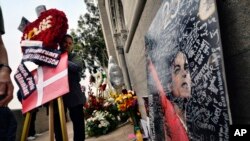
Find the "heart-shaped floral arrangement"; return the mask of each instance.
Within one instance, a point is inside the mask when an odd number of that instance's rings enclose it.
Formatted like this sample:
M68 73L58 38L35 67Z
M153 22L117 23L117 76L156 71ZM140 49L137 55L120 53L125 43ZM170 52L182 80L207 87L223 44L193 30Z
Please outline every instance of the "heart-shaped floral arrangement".
M31 40L42 41L43 43L43 47L45 48L56 49L58 45L57 45L65 34L67 33L68 25L68 21L66 16L63 12L56 9L52 9L42 12L41 14L38 18L38 19L33 22L28 24L25 28L23 33L22 40Z

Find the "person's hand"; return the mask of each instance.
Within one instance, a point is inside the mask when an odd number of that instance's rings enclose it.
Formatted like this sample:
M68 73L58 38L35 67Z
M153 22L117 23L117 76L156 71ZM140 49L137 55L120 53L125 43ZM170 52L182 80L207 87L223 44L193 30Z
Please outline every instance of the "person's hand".
M0 96L3 96L4 98L0 100L0 107L5 106L7 106L9 102L13 99L13 89L14 89L10 76L10 70L7 68L4 67L0 69Z

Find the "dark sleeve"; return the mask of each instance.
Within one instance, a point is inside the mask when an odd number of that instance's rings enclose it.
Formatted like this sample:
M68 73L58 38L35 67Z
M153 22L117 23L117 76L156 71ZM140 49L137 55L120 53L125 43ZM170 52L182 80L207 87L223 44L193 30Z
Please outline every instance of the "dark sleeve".
M76 72L80 71L80 67L75 63L71 61L68 61L68 67L71 71Z
M3 15L2 14L2 10L0 6L0 33L1 35L5 33L4 24Z
M22 102L23 97L20 90L18 90L17 93L17 97L20 102Z
M68 62L68 66L71 71L77 72L81 72L82 71L82 67L83 65L81 60L80 57L79 58L76 54L72 54Z

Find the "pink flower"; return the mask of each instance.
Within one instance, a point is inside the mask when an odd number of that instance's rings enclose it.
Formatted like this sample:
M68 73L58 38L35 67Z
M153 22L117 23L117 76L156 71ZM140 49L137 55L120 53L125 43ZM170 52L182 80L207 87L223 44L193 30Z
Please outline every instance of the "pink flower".
M136 138L135 134L129 134L128 137L128 139L135 139Z

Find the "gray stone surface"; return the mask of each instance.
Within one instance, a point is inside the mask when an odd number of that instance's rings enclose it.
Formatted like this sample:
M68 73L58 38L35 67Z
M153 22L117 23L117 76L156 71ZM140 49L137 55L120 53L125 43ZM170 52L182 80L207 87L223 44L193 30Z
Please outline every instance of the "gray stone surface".
M88 138L84 141L129 141L128 136L129 134L133 133L133 125L129 123L125 125L108 134L97 137L94 137ZM67 129L69 140L69 141L73 141L73 131L72 124L73 123L69 122L67 124ZM37 138L35 141L49 141L49 132L47 131L40 136L38 137Z

